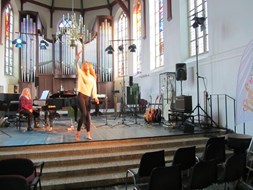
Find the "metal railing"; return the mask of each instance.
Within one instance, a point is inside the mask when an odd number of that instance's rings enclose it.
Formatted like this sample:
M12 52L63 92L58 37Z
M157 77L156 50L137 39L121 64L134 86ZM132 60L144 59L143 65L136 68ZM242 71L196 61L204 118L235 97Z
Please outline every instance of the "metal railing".
M209 99L210 109L210 117L211 117L213 121L215 117L216 123L217 123L219 127L223 127L224 128L229 129L228 126L231 123L233 123L235 133L236 131L236 104L236 100L232 97L226 94L211 94Z

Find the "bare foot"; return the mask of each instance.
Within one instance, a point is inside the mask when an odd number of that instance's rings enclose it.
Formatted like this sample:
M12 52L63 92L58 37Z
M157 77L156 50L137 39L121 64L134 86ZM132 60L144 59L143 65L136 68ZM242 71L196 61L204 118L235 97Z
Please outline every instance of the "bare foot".
M92 138L90 132L87 132L87 138L88 140L92 140Z

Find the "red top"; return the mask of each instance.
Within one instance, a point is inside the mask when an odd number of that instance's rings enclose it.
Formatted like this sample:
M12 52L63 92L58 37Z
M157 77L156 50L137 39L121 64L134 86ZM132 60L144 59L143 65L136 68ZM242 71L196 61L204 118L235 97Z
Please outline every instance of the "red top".
M19 111L18 109L19 112L23 110L25 110L30 111L28 110L32 109L32 103L33 105L32 99L29 99L24 96L21 96L19 100Z

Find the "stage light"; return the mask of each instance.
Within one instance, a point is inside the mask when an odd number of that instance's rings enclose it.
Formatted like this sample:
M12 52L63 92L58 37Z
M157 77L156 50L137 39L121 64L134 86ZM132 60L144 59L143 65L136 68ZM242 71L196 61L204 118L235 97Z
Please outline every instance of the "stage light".
M43 38L40 42L40 46L39 44L41 50L46 50L49 45Z
M133 44L128 47L128 48L130 51L131 52L136 52L136 46L137 45Z
M193 28L197 28L200 24L201 28L201 32L202 31L205 29L205 25L204 25L206 18L204 17L196 17L196 16L191 20L194 20L194 22L192 26Z
M121 45L117 48L121 51L123 51L124 48L123 45Z
M115 49L111 46L113 45L110 45L104 50L107 51L108 54L113 54L114 50Z
M27 43L20 38L22 37L18 37L18 38L12 41L12 44L15 44L15 47L22 48L23 44L25 44Z

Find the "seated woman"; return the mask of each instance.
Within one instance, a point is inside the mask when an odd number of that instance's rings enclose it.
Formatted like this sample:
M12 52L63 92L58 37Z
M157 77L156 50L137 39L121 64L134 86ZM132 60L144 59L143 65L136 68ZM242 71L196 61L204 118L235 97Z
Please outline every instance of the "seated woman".
M30 89L28 88L24 88L19 98L19 108L18 112L28 117L28 126L27 130L30 131L32 130L31 124L31 120L33 116L34 118L34 126L35 128L38 127L39 123L39 111L34 111L32 105L33 105L33 101L31 97Z

